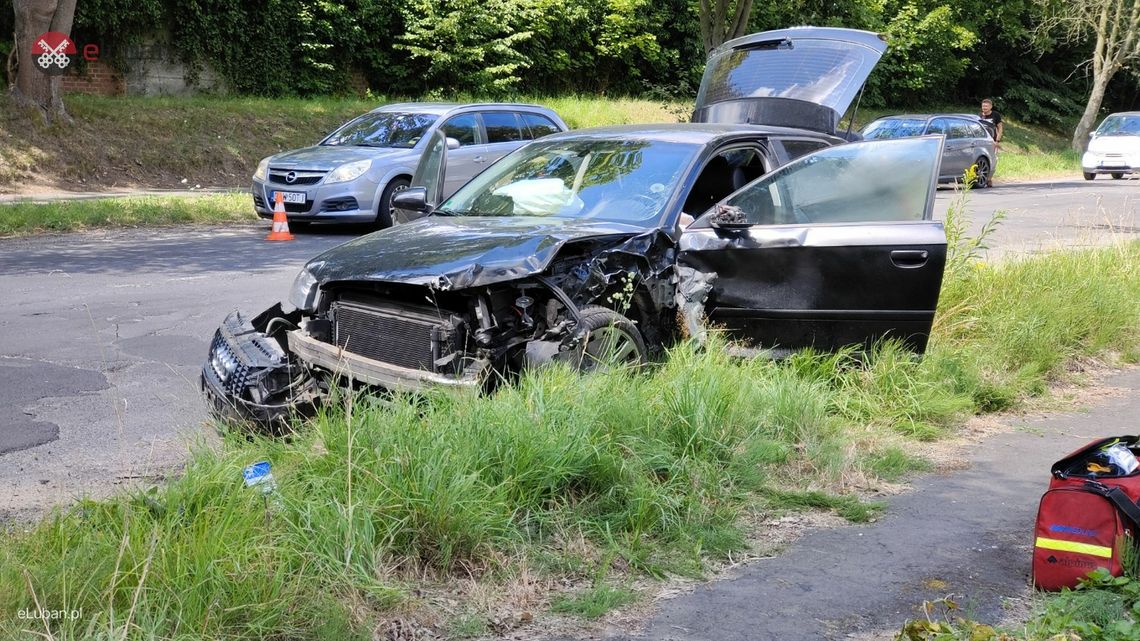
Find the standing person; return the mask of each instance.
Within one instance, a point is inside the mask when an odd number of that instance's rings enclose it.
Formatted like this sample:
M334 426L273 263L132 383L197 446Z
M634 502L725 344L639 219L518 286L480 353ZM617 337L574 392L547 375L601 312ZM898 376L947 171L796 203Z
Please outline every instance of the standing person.
M979 118L984 125L988 128L996 144L1000 143L1003 137L1003 123L1001 114L997 111L993 109L993 103L991 99L987 98L981 102L981 111Z

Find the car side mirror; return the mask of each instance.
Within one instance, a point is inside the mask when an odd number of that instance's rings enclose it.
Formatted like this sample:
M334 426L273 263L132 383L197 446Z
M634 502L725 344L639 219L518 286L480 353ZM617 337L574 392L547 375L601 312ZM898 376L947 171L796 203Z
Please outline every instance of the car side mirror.
M417 213L426 213L430 211L431 207L427 201L427 187L411 187L397 193L392 200L392 205L396 208Z
M743 210L735 206L724 204L717 204L714 212L710 215L709 222L710 227L718 230L729 231L741 231L752 227L752 224L747 218Z
M449 150L459 149L461 146L461 144L456 138L448 137L446 139L446 145Z

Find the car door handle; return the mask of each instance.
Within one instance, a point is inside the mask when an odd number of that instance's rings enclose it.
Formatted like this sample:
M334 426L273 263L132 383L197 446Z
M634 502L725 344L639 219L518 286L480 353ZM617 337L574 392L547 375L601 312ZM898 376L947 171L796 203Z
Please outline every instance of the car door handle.
M477 163L481 163L486 162L486 158L481 155L479 155L472 158L472 162Z
M895 250L890 252L891 261L896 267L905 268L916 268L921 267L926 264L930 253L926 250Z

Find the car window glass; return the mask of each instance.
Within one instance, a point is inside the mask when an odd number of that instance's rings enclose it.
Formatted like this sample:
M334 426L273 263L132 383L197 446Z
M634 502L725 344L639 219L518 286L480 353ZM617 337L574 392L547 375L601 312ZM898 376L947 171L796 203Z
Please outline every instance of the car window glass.
M561 131L550 119L540 114L526 113L522 113L521 116L524 122L524 126L528 128L532 138L537 138Z
M826 146L826 143L820 141L800 140L783 140L782 143L789 160L794 160L809 153L816 151Z
M724 204L739 209L749 224L760 225L842 223L922 220L934 182L932 176L940 158L941 141L933 136L882 141L853 143L827 148L777 170L729 198Z
M523 139L519 126L517 115L512 112L487 112L482 114L484 125L490 144L518 141Z
M478 127L477 120L474 114L462 114L451 118L443 124L442 129L445 135L456 140L462 145L467 145L476 144Z
M885 118L872 122L862 132L863 139L888 139L917 136L922 135L926 120L919 119L897 118Z
M646 225L654 224L671 198L677 185L701 147L693 144L625 139L599 140L568 140L546 139L529 144L479 174L444 203L436 214L458 216L537 216L565 219L592 219Z
M983 126L977 123L970 123L970 133L971 137L985 139L989 137L986 131Z
M427 130L437 119L436 115L428 114L387 112L369 112L342 126L319 143L326 146L345 146L411 148L415 146Z
M950 122L946 119L936 119L931 121L926 134L932 134L949 135L950 127Z
M971 137L969 126L967 122L955 120L951 122L950 126L949 139L965 139Z
M691 215L697 215L765 173L766 165L759 149L755 147L738 147L720 152L707 162L696 179L682 207L683 211Z

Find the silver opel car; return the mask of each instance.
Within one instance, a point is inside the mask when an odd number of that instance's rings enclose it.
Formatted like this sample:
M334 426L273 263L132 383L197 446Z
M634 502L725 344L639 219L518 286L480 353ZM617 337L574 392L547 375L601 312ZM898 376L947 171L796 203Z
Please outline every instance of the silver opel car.
M393 224L392 196L406 188L432 134L439 129L446 137L449 150L446 196L494 162L530 140L569 129L553 110L533 105L500 103L486 104L402 103L382 106L343 125L314 146L280 153L261 160L253 177L251 190L256 212L262 218L272 218L276 193L281 193L291 228L300 228L310 223L368 223L384 229Z

